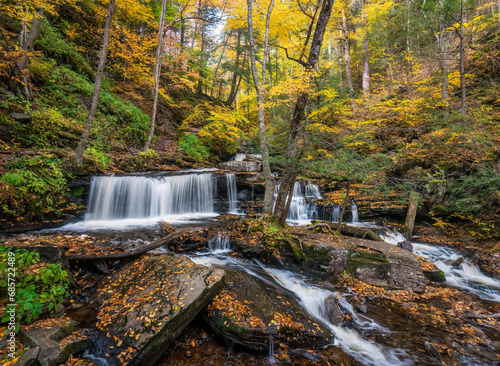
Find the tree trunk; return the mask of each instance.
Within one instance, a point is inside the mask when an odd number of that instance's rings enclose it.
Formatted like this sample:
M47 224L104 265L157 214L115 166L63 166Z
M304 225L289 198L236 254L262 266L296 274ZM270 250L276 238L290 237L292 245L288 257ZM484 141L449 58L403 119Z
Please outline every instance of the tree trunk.
M464 122L466 122L467 118L466 90L465 75L465 55L464 36L465 38L464 29L464 24L465 18L464 20L463 0L461 0L460 7L460 13L461 18L460 27L460 36L459 34L460 42L460 72L461 94L461 112Z
M163 49L164 28L165 24L166 6L167 0L162 0L162 8L160 22L159 27L158 44L156 52L155 63L153 73L154 82L153 101L153 108L152 112L151 125L148 137L145 143L143 151L146 151L150 146L154 132L155 127L155 123L157 115L159 83L161 73L161 69Z
M363 6L364 10L362 16L363 26L365 29L365 34L363 38L362 46L363 58L362 82L363 92L366 98L370 93L370 81L369 58L369 40L367 32L367 9L366 11L367 1L363 0Z
M223 42L223 48L214 73L212 86L210 94L211 98L213 96L213 92L215 88L217 80L217 76L225 51L228 42L231 36L232 32L231 30L227 35L227 37ZM220 98L220 88L219 90L219 100Z
M282 180L276 201L274 215L281 221L285 222L288 212L286 202L286 198L290 189L295 183L297 172L297 142L302 125L305 118L305 112L309 97L309 91L306 89L299 93L295 106L293 116L290 122L289 135L286 152L288 161L285 166L285 173ZM310 49L308 60L306 64L306 71L309 81L310 86L313 80L311 74L318 62L324 35L330 16L333 5L333 0L324 0L317 22L316 27Z
M22 92L28 100L32 97L31 89L29 83L29 71L28 67L29 61L29 54L33 52L35 42L38 37L41 30L44 10L43 8L39 8L33 18L32 24L29 32L27 35L26 26L26 22L23 22L23 28L19 37L19 56L13 68L9 77L9 89L13 92L17 92L22 86Z
M350 181L347 182L346 196L343 203L340 214L339 219L337 226L337 230L340 232L341 230L343 218L348 200L349 199L350 189Z
M414 192L410 195L410 196L407 214L404 227L405 229L405 236L407 240L411 239L418 207L418 194Z
M257 70L255 55L255 44L253 31L252 10L252 0L247 0L248 12L248 26L250 49L251 71L257 95L258 115L259 137L262 156L263 170L263 175L266 183L263 206L263 213L267 215L272 214L273 206L275 180L271 172L268 145L266 135L266 131L264 109L264 98L266 78L266 63L269 46L269 42L268 38L270 17L274 6L274 0L270 1L266 17L265 43L264 46L264 56L262 66L262 88L260 85Z
M231 88L226 104L230 106L234 103L236 96L238 88L237 89L237 85L239 70L238 72L239 66L239 62L241 51L241 30L238 30L237 42L236 53L234 69L232 78L231 87ZM240 79L241 81L241 76Z
M110 36L112 19L115 7L115 0L110 0L106 19L103 40L103 45L101 50L92 99L90 109L80 142L75 151L75 162L78 167L83 163L83 154L90 132L93 121L98 105L102 79L106 62Z
M347 26L347 22L345 14L344 9L342 9L343 34L344 36L344 54L346 74L346 78L347 86L350 98L352 109L354 112L356 109L353 93L353 88L351 70L351 65L350 46L349 35Z
M441 73L441 98L445 103L446 106L448 106L449 100L449 84L448 77L447 54L447 33L446 26L442 25L440 32L435 35L438 50L439 60L439 65Z

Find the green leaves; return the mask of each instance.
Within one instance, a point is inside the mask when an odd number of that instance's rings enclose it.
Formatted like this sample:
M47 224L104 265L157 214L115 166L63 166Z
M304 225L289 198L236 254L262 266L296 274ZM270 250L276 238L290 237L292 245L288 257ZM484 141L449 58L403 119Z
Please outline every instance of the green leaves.
M43 311L43 306L48 306L48 310L51 311L57 308L57 304L61 303L68 294L69 282L69 276L67 271L63 270L60 264L48 264L40 268L30 268L31 266L40 262L40 254L36 252L32 252L22 249L15 250L15 262L9 262L8 257L12 249L0 245L0 282L1 288L0 297L7 298L7 280L10 267L16 269L15 284L15 293L16 313L22 316L26 315L25 321L29 323L33 320L37 319ZM6 322L12 318L6 312L0 322Z

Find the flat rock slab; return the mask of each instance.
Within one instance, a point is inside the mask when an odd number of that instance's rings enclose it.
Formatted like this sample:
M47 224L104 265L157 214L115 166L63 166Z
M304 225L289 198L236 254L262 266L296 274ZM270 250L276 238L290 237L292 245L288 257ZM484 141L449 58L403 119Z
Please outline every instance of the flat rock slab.
M65 361L71 355L82 351L90 345L90 340L79 331L74 329L76 324L73 320L64 317L62 318L52 318L39 321L25 327L21 327L20 333L20 337L23 343L28 346L39 349L36 355L36 364L43 366L53 366Z
M234 342L250 349L261 350L268 350L271 341L274 345L285 344L292 348L316 349L331 343L334 337L330 330L308 314L306 310L298 304L297 300L286 291L271 285L242 271L232 270L226 270L226 287L208 307L207 320L214 330Z
M419 259L409 251L401 249L397 246L381 242L358 239L347 239L353 246L347 259L347 271L352 274L358 279L371 285L395 289L411 290L418 293L424 292L426 287L426 280L422 270L422 265Z
M223 287L225 274L223 270L209 268L196 264L184 256L175 254L165 254L154 256L144 256L137 260L126 265L107 279L98 289L95 301L98 307L98 328L114 344L109 352L111 357L129 365L153 365L156 361L209 301L213 299Z

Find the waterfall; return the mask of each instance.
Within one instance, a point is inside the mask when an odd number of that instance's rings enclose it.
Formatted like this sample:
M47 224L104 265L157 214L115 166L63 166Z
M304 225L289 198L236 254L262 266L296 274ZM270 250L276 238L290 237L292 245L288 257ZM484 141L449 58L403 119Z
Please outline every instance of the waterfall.
M358 209L357 205L353 199L351 202L352 221L352 223L356 223L359 222Z
M458 267L453 265L455 261L461 257L458 252L450 248L417 243L412 242L414 253L435 264L438 268L444 272L447 284L469 292L473 293L483 299L500 302L500 281L484 275L467 257ZM387 243L396 245L398 243L406 239L400 232L390 232L386 231L378 234Z
M219 252L217 253L227 252L232 250L231 245L230 237L226 234L219 232L217 236L217 237L211 239L208 244L208 249L212 252L214 253Z
M338 204L334 203L331 210L331 221L334 222L338 222L340 219L340 207Z
M317 185L310 183L312 182L307 182L307 183L305 186L305 196L317 199L322 199L322 196Z
M101 221L105 220L142 219L162 218L171 215L214 213L214 184L211 174L190 174L186 175L156 177L140 176L100 176L92 178L89 199L88 212L86 216L86 221L93 220Z
M226 173L226 178L228 195L227 202L228 200L228 205L229 213L235 214L238 213L238 207L237 192L236 179L235 174L230 173Z

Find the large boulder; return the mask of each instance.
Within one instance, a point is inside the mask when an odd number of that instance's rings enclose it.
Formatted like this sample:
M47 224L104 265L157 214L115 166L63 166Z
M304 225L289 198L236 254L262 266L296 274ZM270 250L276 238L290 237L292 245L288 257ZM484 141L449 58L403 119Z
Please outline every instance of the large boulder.
M234 270L226 270L226 285L223 291L208 305L206 317L213 329L228 339L247 348L257 350L268 350L271 341L274 345L285 344L292 348L303 348L312 349L322 347L332 342L333 336L330 330L308 314L291 294L245 272Z
M109 350L110 355L122 363L129 359L128 365L153 365L205 305L217 295L223 287L225 274L223 270L209 268L196 264L186 257L175 254L164 254L156 256L145 256L126 265L107 279L98 289L98 297L94 300L98 308L98 328L114 345Z
M347 272L353 275L358 279L368 284L382 287L390 289L396 289L411 290L414 292L420 293L425 291L426 281L422 269L422 264L418 258L408 251L400 248L396 246L381 242L362 240L355 240L355 246L350 252L347 262Z

